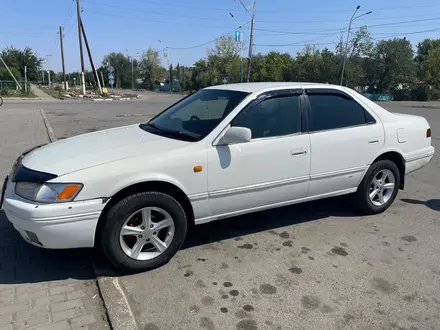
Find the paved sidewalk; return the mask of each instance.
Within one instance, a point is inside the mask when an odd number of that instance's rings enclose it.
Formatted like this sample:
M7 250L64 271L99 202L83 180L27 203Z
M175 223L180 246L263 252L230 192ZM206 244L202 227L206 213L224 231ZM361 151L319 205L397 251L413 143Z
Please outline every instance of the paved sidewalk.
M91 265L91 255L90 250L46 250L38 248L24 242L7 220L3 211L0 211L0 330L31 329L45 330L82 329L109 329L105 312L96 284L94 274ZM2 107L0 111L0 175L2 179L7 174L13 161L23 151L35 145L48 142L48 138L39 109L16 109L12 110Z
M39 98L44 99L54 99L49 95L47 94L39 88L38 87L37 85L31 84L30 90Z

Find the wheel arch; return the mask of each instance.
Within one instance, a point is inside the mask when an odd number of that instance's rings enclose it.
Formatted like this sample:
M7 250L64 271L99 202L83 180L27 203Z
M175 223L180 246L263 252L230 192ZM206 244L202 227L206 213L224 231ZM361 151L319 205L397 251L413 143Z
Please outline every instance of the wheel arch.
M99 218L95 233L95 246L99 240L99 236L105 222L106 216L109 210L121 200L126 197L139 192L152 191L164 193L171 196L179 202L184 210L188 221L188 225L194 225L194 211L191 203L185 192L181 188L174 184L166 181L153 180L151 181L146 181L135 183L123 188L113 195L107 202Z
M405 181L405 173L406 163L404 158L400 152L394 150L390 150L390 151L383 152L383 153L376 157L372 163L371 164L381 160L389 160L394 162L398 168L399 170L400 180L400 184L399 189L403 190L404 189Z

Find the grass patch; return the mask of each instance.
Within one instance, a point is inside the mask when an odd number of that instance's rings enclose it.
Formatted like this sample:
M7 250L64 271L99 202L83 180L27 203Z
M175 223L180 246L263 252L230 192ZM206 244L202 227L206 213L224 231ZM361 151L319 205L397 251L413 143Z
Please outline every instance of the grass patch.
M30 91L26 92L23 90L15 90L7 89L3 89L1 90L0 91L0 96L3 98L14 97L29 98L33 98L37 96L32 92Z

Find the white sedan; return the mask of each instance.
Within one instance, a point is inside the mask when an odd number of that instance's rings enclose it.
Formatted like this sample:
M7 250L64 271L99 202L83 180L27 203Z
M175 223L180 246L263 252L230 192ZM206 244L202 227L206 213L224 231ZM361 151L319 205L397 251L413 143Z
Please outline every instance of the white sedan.
M391 113L351 89L325 84L295 83L245 83L209 87L182 99L146 123L88 133L35 148L20 156L5 182L2 199L3 207L8 219L27 241L40 247L54 249L90 247L100 243L106 255L115 266L127 271L149 270L166 263L180 248L185 238L188 226L272 208L339 195L352 194L362 210L370 214L383 212L392 204L399 190L404 188L405 175L425 166L434 156L429 123L422 117Z

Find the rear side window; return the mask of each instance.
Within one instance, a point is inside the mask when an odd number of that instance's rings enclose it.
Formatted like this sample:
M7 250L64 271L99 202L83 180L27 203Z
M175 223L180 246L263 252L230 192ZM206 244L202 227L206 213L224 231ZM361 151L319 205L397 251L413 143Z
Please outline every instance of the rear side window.
M354 126L363 125L367 123L374 123L374 118L361 106L355 101L339 95L329 94L312 94L308 96L312 110L312 131L318 131L336 129Z

